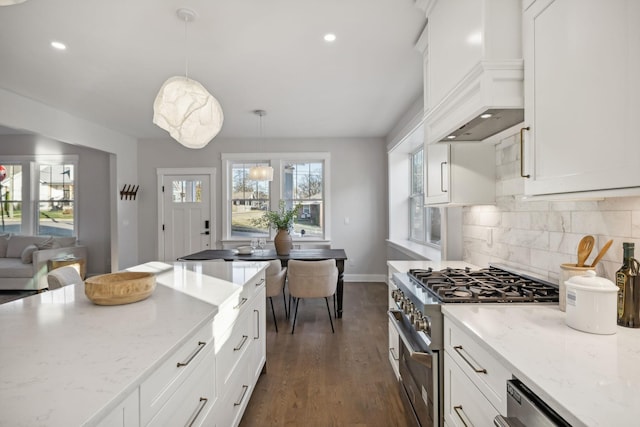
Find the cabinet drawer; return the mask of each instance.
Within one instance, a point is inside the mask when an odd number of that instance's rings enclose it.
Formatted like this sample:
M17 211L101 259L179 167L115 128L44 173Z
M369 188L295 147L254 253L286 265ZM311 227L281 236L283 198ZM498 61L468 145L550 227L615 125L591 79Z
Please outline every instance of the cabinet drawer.
M169 401L165 404L147 426L202 426L216 403L215 370L215 354L212 346L208 346L199 364L193 368L188 377L177 390Z
M244 356L252 344L253 339L252 322L254 318L248 314L252 314L247 310L243 310L240 317L236 319L235 323L223 333L216 333L216 339L215 343L217 358L217 382L219 389L224 390L235 370L238 369L241 362L246 363ZM248 368L245 365L244 369Z
M445 352L445 395L444 402L445 420L447 425L464 427L471 426L492 426L494 419L498 412L485 397L481 391L474 385L463 371L453 359ZM503 386L506 388L506 381Z
M472 338L451 322L445 317L445 350L487 398L496 409L506 414L506 381L511 378L511 373L488 352L483 348Z
M97 427L139 427L139 400L138 389L136 388L125 400L114 409L103 419L97 424Z
M263 271L246 284L235 294L219 306L219 310L214 321L214 334L216 337L225 332L248 308L251 304L252 300L257 297L260 291L265 289L265 280L264 271Z
M140 413L142 425L146 425L154 415L169 399L202 359L205 351L213 347L212 325L209 323L202 328L180 348L173 354L147 379L140 385Z
M234 427L238 425L251 396L254 386L251 373L245 363L237 368L224 391L225 394L219 400L215 408L216 426Z

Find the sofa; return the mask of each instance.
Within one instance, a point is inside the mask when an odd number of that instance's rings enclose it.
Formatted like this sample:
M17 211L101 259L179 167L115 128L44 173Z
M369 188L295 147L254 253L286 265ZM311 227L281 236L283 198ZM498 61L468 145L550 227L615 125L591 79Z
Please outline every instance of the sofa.
M56 259L71 256L87 259L87 248L77 243L76 237L39 236L17 235L0 235L0 290L41 290L48 287L46 277L48 270L47 260Z

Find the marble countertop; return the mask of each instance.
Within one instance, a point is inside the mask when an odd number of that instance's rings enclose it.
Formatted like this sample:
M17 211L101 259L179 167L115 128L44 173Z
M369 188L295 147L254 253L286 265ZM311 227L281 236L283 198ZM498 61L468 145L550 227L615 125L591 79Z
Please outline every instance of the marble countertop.
M486 349L505 365L518 378L544 401L574 426L627 426L640 424L640 329L618 327L615 335L599 335L582 332L568 327L565 322L565 315L556 305L444 304L443 313L472 336Z
M158 286L150 297L137 303L114 306L96 306L85 297L83 286L69 286L0 305L0 425L16 427L93 425L129 394L174 351L217 314L218 306L242 289L242 285L265 268L265 263L213 263L199 262L167 264L154 262L135 267L129 270L156 272Z

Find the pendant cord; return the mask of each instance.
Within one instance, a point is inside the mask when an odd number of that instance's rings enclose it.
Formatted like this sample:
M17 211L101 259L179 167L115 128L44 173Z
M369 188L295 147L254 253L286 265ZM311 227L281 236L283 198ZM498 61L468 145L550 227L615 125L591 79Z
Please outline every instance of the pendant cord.
M185 52L185 77L189 78L188 77L188 46L187 29L188 21L189 21L187 16L185 16L185 18L184 22L185 22L184 28L184 32Z

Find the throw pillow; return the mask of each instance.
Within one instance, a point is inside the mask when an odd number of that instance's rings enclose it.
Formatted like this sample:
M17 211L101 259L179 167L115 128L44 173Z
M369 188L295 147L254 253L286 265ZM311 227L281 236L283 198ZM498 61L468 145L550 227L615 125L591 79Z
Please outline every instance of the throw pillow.
M49 237L44 241L39 243L35 243L38 249L42 250L47 249L51 249L55 247L55 243L53 237Z
M54 248L63 247L70 247L75 245L77 240L75 236L71 236L73 237L55 237L53 238L54 242Z
M26 246L22 252L21 255L21 262L25 264L29 264L33 262L33 253L38 250L38 248L35 244L31 244L27 246Z

